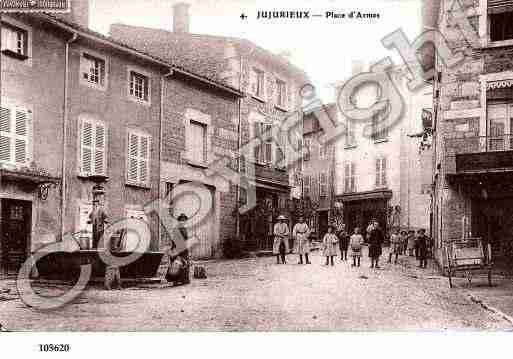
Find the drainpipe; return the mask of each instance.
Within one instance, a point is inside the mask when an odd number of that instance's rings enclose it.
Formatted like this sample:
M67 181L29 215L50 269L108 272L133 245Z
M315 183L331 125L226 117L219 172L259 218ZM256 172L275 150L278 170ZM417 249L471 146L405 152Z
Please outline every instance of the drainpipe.
M62 183L61 188L61 242L64 236L65 226L64 219L66 212L66 188L67 182L66 178L67 172L66 168L67 150L67 142L68 108L68 98L69 92L68 88L69 82L69 51L71 43L75 42L78 38L77 33L73 33L72 38L66 42L65 47L64 89L63 114L63 122L62 131L63 135L62 152L62 168L61 179Z
M162 193L161 178L162 160L163 135L164 113L164 99L165 93L164 89L165 85L165 79L170 76L175 72L170 68L168 73L161 76L160 83L160 102L159 125L159 143L158 166L158 198L162 200ZM158 250L160 250L160 246L162 231L161 227L163 227L158 218L157 236L158 234ZM159 206L159 216L161 208L160 209L161 203Z
M241 160L240 162L241 155L240 151L242 144L242 132L241 128L242 106L242 97L239 97L238 102L238 129L237 127L238 135L238 146L237 150L238 154L238 162L237 160L238 168L239 175L241 171ZM240 213L239 209L240 201L240 182L236 192L236 238L238 239L240 236ZM240 59L239 86L239 91L242 91L242 84L243 62L243 57L241 54ZM245 156L245 163L247 163L246 160Z

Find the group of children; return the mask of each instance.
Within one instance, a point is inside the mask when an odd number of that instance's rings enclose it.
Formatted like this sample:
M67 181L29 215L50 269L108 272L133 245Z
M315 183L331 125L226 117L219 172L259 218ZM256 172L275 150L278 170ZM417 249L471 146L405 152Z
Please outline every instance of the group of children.
M337 256L337 244L339 244L341 255L341 260L347 260L348 247L350 248L351 257L353 258L353 262L352 266L360 266L361 258L362 246L364 242L364 237L360 234L360 230L358 227L354 229L354 234L350 236L346 234L344 229L340 230L338 234L335 233L335 225L330 225L323 239L323 254L326 258L326 265L334 265L334 257Z
M323 239L323 254L326 258L326 265L334 265L334 257L337 256L337 245L338 243L342 260L347 260L348 247L353 261L352 266L360 267L362 248L364 241L364 237L360 232L360 228L356 227L353 234L350 237L343 228L336 234L334 225L330 225ZM427 261L430 244L430 239L427 237L424 229L419 229L416 236L414 230L403 230L395 229L390 238L390 249L388 262L391 263L394 256L396 265L399 255L404 255L415 256L419 261L419 268L427 268Z
M410 231L395 229L390 237L390 249L388 262L391 263L393 257L395 256L394 264L397 264L398 256L401 255L415 256L419 261L419 268L426 268L430 245L430 239L426 234L425 229L419 229L416 236L414 230L408 230Z

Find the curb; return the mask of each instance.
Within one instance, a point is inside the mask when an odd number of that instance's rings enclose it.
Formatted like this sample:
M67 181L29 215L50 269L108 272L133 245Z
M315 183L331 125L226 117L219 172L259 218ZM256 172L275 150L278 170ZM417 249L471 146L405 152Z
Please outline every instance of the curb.
M482 300L472 294L468 293L467 294L467 295L471 301L479 305L485 309L501 317L508 322L513 325L513 317L490 305L486 303Z

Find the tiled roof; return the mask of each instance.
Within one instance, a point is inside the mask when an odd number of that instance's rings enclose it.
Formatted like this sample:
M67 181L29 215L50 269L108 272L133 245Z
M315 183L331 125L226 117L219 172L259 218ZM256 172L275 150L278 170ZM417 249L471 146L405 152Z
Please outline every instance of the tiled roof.
M191 70L215 81L222 81L223 67L224 52L228 44L232 45L244 54L250 53L254 56L260 56L287 71L294 76L300 76L306 83L307 77L305 73L282 57L262 48L248 40L239 38L187 33L176 33L165 30L119 24L113 24L111 28L110 35L114 38L149 53L167 60Z

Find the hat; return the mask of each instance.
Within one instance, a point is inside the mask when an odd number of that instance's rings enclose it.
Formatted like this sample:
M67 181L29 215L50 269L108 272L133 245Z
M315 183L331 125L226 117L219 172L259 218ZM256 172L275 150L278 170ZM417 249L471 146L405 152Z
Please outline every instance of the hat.
M188 219L188 217L183 213L182 213L178 216L177 220L180 221L187 221Z
M279 215L277 219L278 220L287 220L287 218L283 215Z

